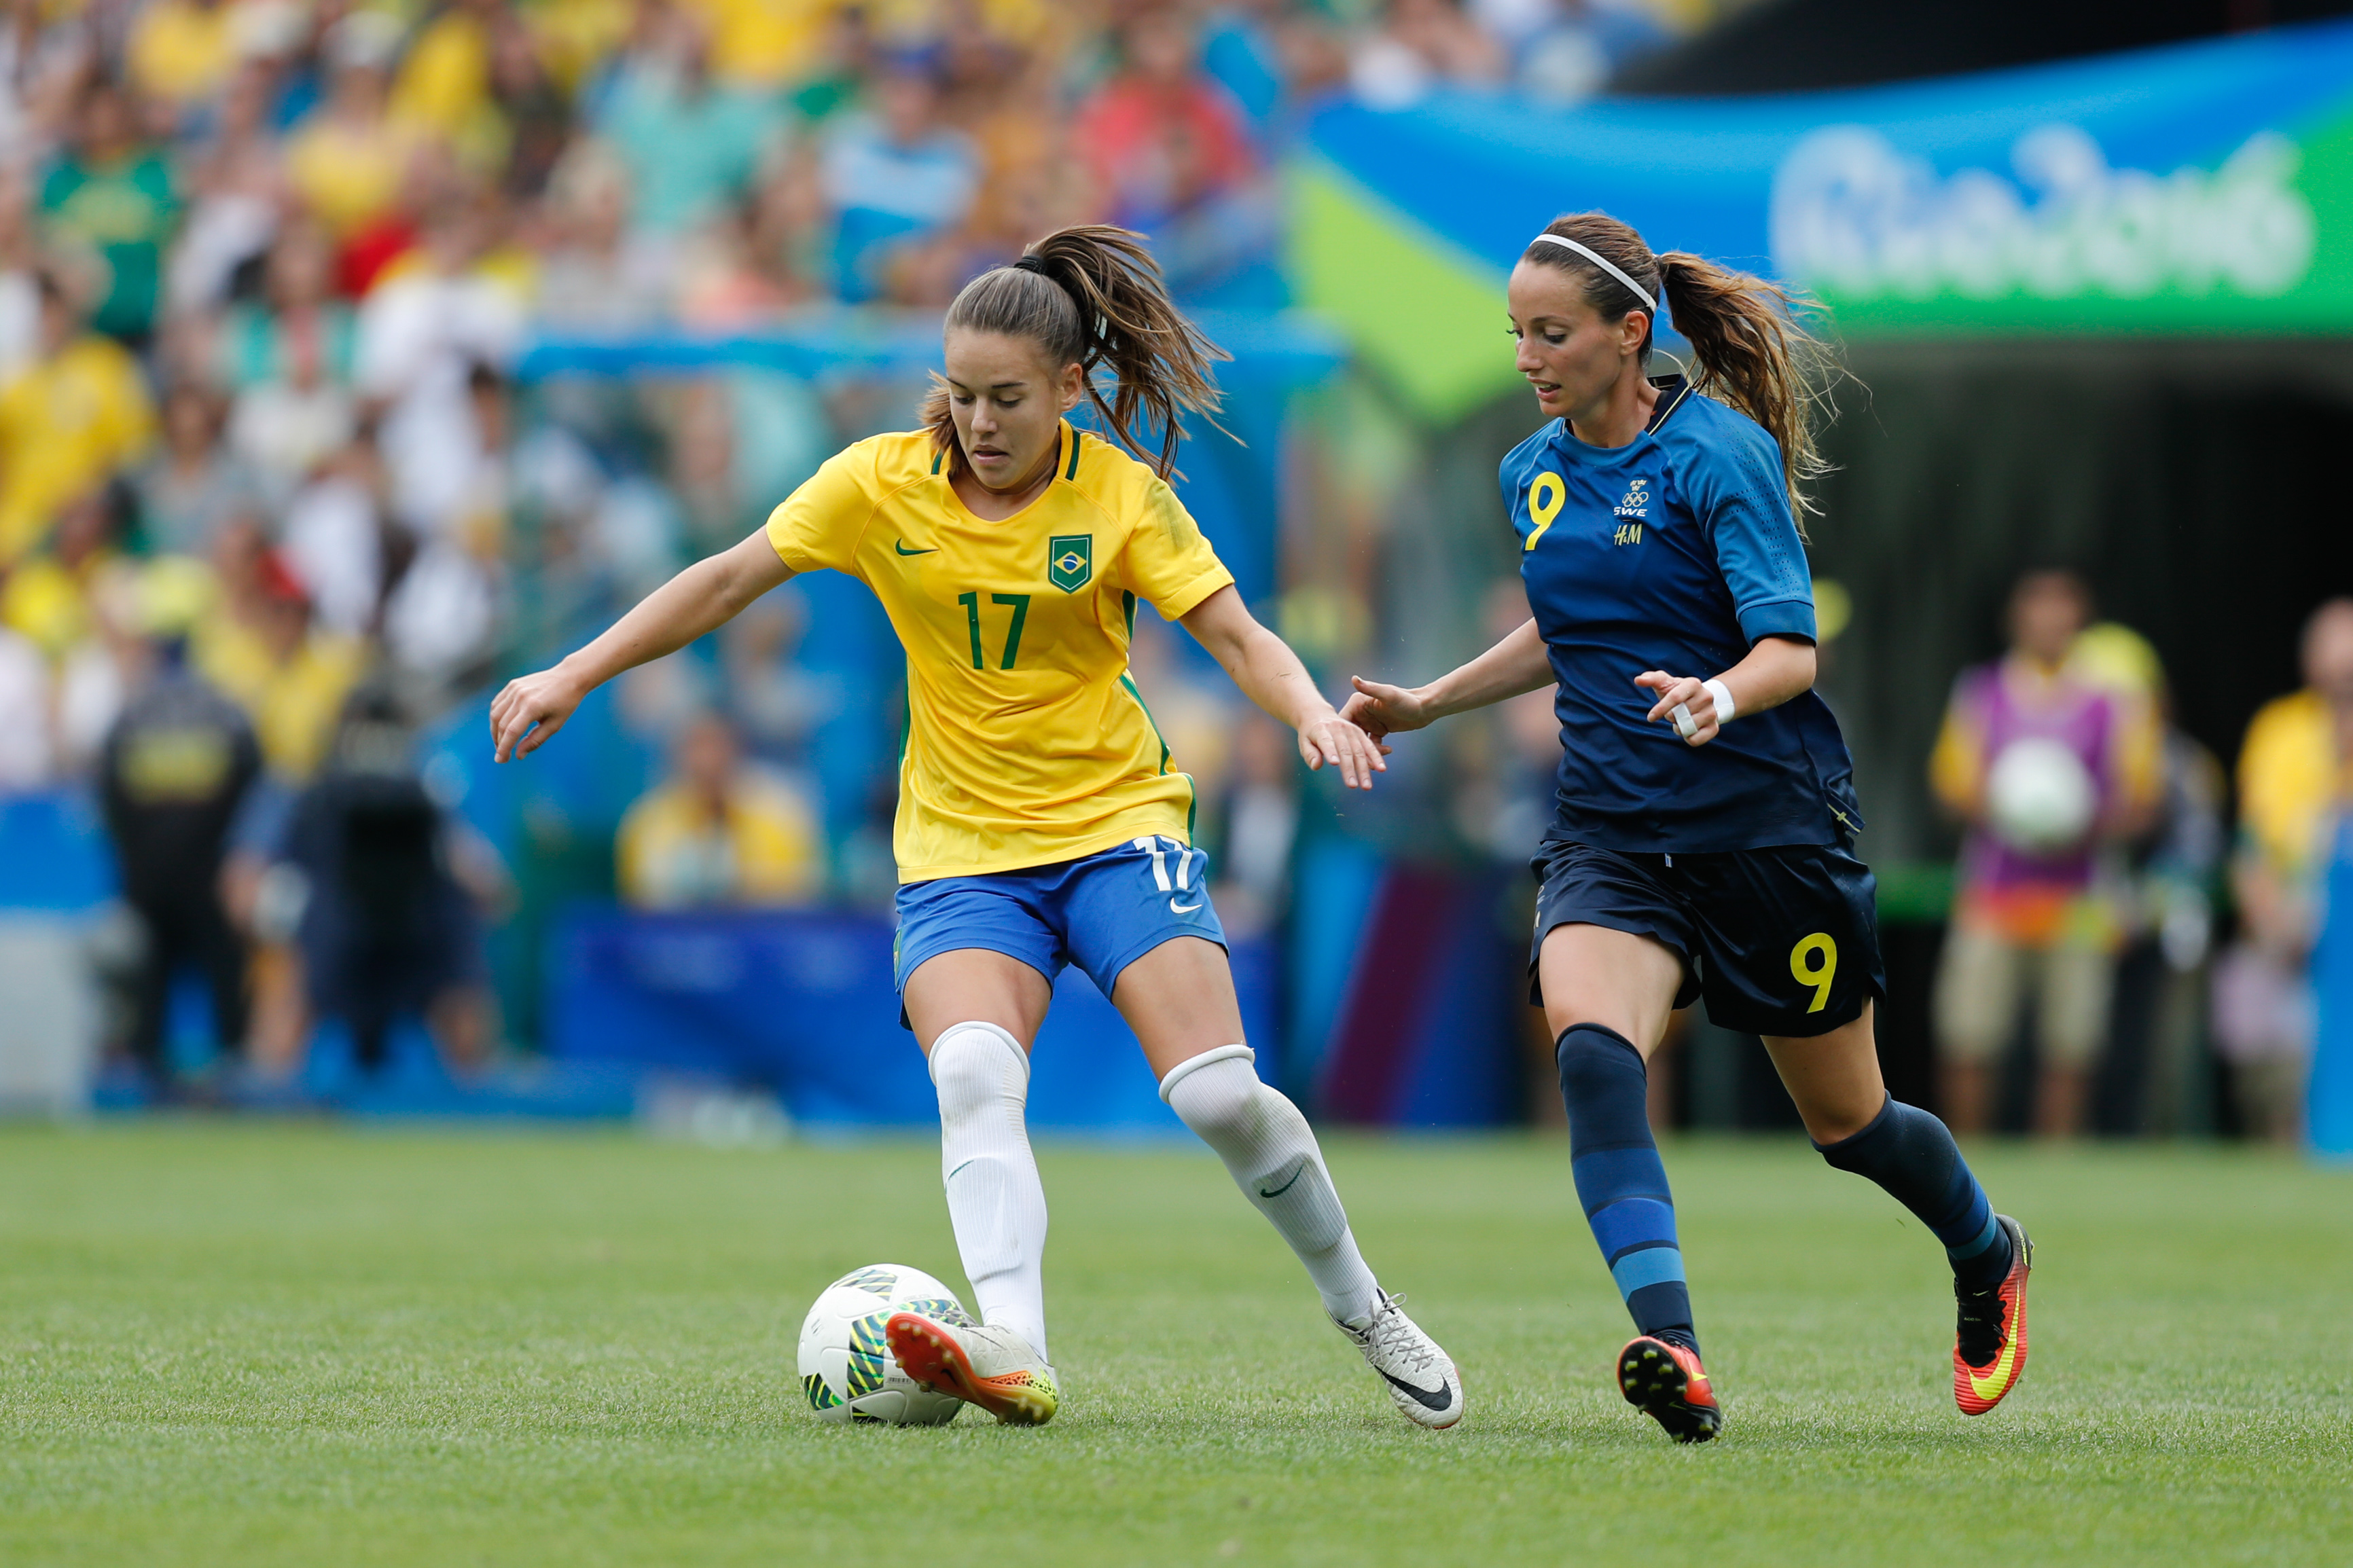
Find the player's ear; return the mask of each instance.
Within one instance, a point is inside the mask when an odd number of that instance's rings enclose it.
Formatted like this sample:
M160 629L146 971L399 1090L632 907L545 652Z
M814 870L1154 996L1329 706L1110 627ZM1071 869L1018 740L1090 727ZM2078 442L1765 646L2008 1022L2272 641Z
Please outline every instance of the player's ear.
M1058 403L1061 412L1067 413L1084 400L1086 382L1084 367L1074 362L1062 367L1057 387Z
M1620 321L1620 329L1622 353L1630 354L1639 353L1641 345L1651 328L1651 315L1640 310L1630 310Z

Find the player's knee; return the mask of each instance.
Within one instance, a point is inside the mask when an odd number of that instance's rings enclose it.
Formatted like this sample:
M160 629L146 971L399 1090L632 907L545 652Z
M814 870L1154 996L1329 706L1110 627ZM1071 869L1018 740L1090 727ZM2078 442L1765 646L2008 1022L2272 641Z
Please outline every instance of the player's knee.
M1026 1089L1029 1069L1027 1054L1009 1032L994 1024L974 1021L952 1026L934 1039L928 1064L944 1116L971 1110L1007 1095L1020 1096Z
M1255 1053L1238 1044L1202 1053L1174 1068L1161 1080L1160 1094L1189 1129L1213 1144L1250 1132L1263 1118L1262 1095L1282 1100L1258 1079L1253 1064Z
M1563 1094L1573 1104L1587 1102L1627 1085L1630 1074L1635 1082L1646 1081L1646 1069L1640 1051L1617 1031L1599 1024L1580 1023L1563 1030L1556 1041L1556 1057Z

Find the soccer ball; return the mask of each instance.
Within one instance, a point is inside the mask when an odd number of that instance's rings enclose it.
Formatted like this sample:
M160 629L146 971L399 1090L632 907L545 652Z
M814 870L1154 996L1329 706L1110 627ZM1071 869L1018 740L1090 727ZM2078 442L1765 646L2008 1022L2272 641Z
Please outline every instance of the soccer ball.
M2053 739L2031 738L2012 742L2000 752L1987 776L1987 813L1995 836L2014 848L2033 855L2049 855L2077 847L2088 834L2097 809L2097 790L2083 762L2072 749Z
M897 1364L886 1342L885 1325L892 1312L909 1309L953 1325L975 1324L948 1287L920 1270L900 1265L880 1264L862 1268L832 1283L820 1295L806 1318L798 1341L797 1369L808 1404L820 1420L899 1425L943 1425L954 1420L964 1402L913 1383Z

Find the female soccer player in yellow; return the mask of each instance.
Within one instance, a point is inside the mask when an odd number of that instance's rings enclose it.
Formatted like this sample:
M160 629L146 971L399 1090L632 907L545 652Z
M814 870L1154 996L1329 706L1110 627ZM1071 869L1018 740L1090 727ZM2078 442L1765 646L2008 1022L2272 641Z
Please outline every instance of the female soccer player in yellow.
M939 1096L947 1205L982 1321L899 1313L887 1325L893 1353L910 1375L1018 1424L1050 1420L1060 1398L1047 1348L1040 1274L1047 1207L1024 1126L1029 1053L1061 967L1077 963L1131 1023L1175 1112L1212 1147L1305 1265L1329 1314L1357 1345L1408 1418L1438 1428L1460 1420L1464 1398L1453 1363L1378 1287L1358 1251L1312 1132L1295 1106L1256 1076L1192 824L1194 784L1175 765L1126 670L1138 601L1185 625L1257 704L1297 731L1302 758L1365 788L1383 765L1365 731L1339 719L1288 646L1251 617L1218 558L1166 482L1186 414L1215 411L1209 363L1223 356L1173 305L1136 235L1086 226L1060 231L964 288L945 317L944 367L918 430L864 439L830 459L747 541L687 569L554 668L512 681L492 703L491 722L499 760L527 753L554 735L589 689L709 632L797 573L828 568L854 574L880 597L908 655L909 724L894 839L902 878L896 980ZM1063 416L1089 401L1120 445L1078 430ZM1134 457L1139 416L1163 437L1151 462ZM1117 378L1109 400L1092 380L1101 366Z

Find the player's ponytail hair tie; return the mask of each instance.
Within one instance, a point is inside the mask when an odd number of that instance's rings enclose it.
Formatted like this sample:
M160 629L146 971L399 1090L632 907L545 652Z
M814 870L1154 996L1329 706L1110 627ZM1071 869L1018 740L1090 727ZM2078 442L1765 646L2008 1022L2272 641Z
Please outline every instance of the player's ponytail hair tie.
M1658 309L1653 297L1638 284L1634 279L1597 250L1575 239L1546 231L1535 237L1526 248L1532 249L1537 245L1551 245L1573 251L1597 266L1620 284L1638 300L1645 310L1655 315Z
M1011 264L1015 269L1034 274L1056 281L1051 269L1042 258L1026 252Z

